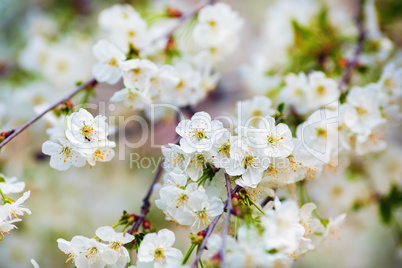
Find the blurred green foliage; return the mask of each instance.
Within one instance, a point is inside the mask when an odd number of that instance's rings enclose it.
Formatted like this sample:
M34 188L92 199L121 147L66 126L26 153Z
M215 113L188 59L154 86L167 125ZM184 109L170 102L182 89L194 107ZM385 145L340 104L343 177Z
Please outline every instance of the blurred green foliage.
M304 26L294 21L292 23L294 35L294 44L289 51L289 56L291 64L288 66L287 71L296 73L301 72L308 72L314 70L322 70L330 73L337 74L341 73L343 69L341 65L342 54L341 53L342 44L346 41L346 38L337 33L336 29L330 24L328 16L327 8L323 7L316 17L313 17L309 25Z

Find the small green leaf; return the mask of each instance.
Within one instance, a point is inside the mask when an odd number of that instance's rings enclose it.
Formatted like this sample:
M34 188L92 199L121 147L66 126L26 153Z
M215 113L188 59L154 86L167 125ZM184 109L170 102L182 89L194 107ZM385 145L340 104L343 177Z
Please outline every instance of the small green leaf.
M280 114L282 113L284 109L285 103L284 104L283 102L279 104L277 109Z
M379 211L382 221L386 224L388 224L390 222L392 214L392 211L390 203L389 203L387 198L383 198L379 200Z
M379 202L379 213L383 222L386 224L390 224L393 214L393 210L396 208L400 207L402 204L402 191L399 189L397 185L393 185L388 195L380 197Z
M269 254L275 254L279 251L276 249L273 249L265 251Z
M321 225L322 223L325 228L326 228L329 222L329 220L327 219L320 219Z

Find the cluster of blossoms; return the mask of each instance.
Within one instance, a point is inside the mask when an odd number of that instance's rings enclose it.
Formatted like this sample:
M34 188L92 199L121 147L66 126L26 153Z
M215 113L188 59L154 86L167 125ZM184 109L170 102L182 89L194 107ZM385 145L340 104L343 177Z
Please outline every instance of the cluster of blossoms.
M123 233L117 233L111 226L105 226L97 229L95 233L99 240L98 242L95 238L89 238L82 236L74 236L70 242L63 239L57 239L59 249L64 253L69 256L67 262L71 260L77 268L86 267L104 267L108 265L111 267L121 268L125 267L130 261L130 256L128 250L123 246L134 240L134 235Z
M220 121L214 120L205 112L198 112L189 119L181 121L175 131L181 136L180 145L170 144L170 148L163 147L162 151L165 158L164 167L167 172L157 194L158 198L155 202L158 207L163 210L168 220L190 227L190 231L194 234L207 228L214 218L223 213L226 194L225 173L228 174L233 188L239 187L247 189L247 199L252 202L268 195L275 196L275 190L295 183L319 172L325 163L309 155L301 138L292 138L292 133L285 123L276 124L274 118L268 115L263 118L263 112L253 114L260 114L246 121L248 125L236 127L237 135L232 135L229 130L225 129ZM299 255L315 248L309 236L318 236L321 241L334 225L333 221L328 222L322 219L311 218L311 213L316 207L313 203L306 204L299 210L297 203L289 199L282 207L276 196L275 211L272 203L264 208L265 214L260 219L252 222L252 229L247 225L239 229L237 243L229 243L230 263L232 267L244 267L245 263L253 259L255 267L263 264L265 268L280 262L291 262L290 257ZM262 107L267 111L266 105L255 107L254 102L270 104L270 100L262 96L237 104L248 111ZM309 141L320 144L319 136L309 134ZM258 252L249 243L255 244L257 240L262 242ZM342 223L346 215L341 215L335 221L337 225ZM317 132L328 130L324 123L322 130L315 128ZM220 245L214 244L210 247L219 249ZM258 122L257 127L252 126L256 119ZM214 238L215 243L221 238ZM241 211L245 208L239 205ZM266 258L262 258L262 253Z
M226 255L226 260L230 267L290 267L297 256L313 249L318 245L326 238L335 234L347 215L343 214L334 219L330 220L325 228L320 221L311 215L313 210L316 209L316 205L312 203L304 204L299 210L297 202L290 200L282 202L276 197L275 200L268 203L264 210L265 214L261 216L258 223L248 226L241 226L237 231L236 239L229 235L226 237L227 241L224 251ZM213 234L208 242L209 255L209 259L213 260L222 246L222 237L217 234Z
M180 122L176 129L177 133L181 136L180 145L170 144L170 148L161 148L165 158L164 168L174 174L182 173L193 181L203 183L222 170L229 174L237 185L251 189L258 187L264 187L267 192L272 193L272 188L294 183L304 178L306 174L311 173L319 165L313 161L308 161L301 156L306 153L303 146L299 146L300 140L292 137L292 133L287 125L282 123L276 124L274 118L270 116L249 118L246 122L250 123L259 119L258 127L248 126L239 126L235 129L238 135L232 135L229 130L225 129L220 121L214 120L205 112L198 112L191 119ZM182 185L183 181L176 184L179 189ZM216 180L224 182L221 178Z
M315 150L309 150L310 154L314 155L331 164L331 159L336 159L339 154L347 155L354 152L360 155L381 151L386 148L386 134L387 126L396 123L400 118L400 113L398 103L400 99L402 91L402 82L399 74L402 72L402 68L397 68L392 64L386 66L382 75L378 82L369 84L363 87L354 86L350 89L344 101L340 102L336 97L326 107L311 114L304 123L298 126L297 131L297 136L303 140L308 146ZM297 84L293 84L292 87L297 87ZM328 87L323 87L325 92ZM287 77L295 77L292 74ZM299 74L300 78L304 74Z
M0 242L5 236L5 234L10 233L13 229L17 228L14 223L23 221L17 216L22 216L26 213L31 214L31 211L23 206L23 203L28 199L30 195L30 191L25 192L22 197L15 201L5 195L19 193L23 191L25 187L25 182L17 182L17 178L13 177L9 178L6 177L2 174L0 174L0 189L2 205L0 207Z
M72 261L77 268L94 267L109 267L122 268L127 267L127 263L131 263L129 253L126 247L134 244L135 237L128 233L117 233L111 226L105 226L97 229L95 238L89 238L82 236L74 236L71 241L67 241L61 238L57 240L59 249L69 257L66 262ZM183 256L180 250L172 247L175 241L175 236L173 232L167 229L163 229L156 233L149 233L142 238L141 245L138 251L138 258L137 267L180 267ZM133 268L135 266L128 266Z
M237 47L238 37L243 21L228 5L221 3L212 6L207 6L201 10L194 31L194 42L197 48L193 51L181 51L183 57L166 58L158 63L152 62L142 57L160 57L161 51L172 50L173 56L176 50L173 37L156 39L155 33L160 34L166 32L176 23L175 19L169 19L162 23L154 25L149 28L138 12L132 7L128 5L116 5L103 11L99 17L99 23L102 29L107 30L110 34L109 40L100 40L93 48L93 52L98 61L93 68L93 74L98 81L113 84L123 78L125 88L115 93L110 101L123 102L125 106L137 110L147 109L151 103L171 104L180 107L197 104L206 97L208 91L216 87L218 75L214 70L214 64L219 63ZM133 53L137 56L141 58L134 58Z
M279 100L289 105L293 106L298 113L305 114L316 110L322 107L330 105L339 99L340 93L337 82L331 78L327 78L323 72L311 72L308 76L304 73L295 74L291 73L284 78L285 82L285 85L280 93Z
M115 143L108 140L109 131L109 127L106 121L106 117L99 115L95 117L82 107L78 112L74 112L67 116L56 119L52 117L56 123L54 128L48 129L48 133L53 140L46 141L42 147L43 153L50 156L50 166L59 170L66 170L72 165L78 167L82 167L87 163L92 167L99 161L103 162L111 160L114 156L114 151Z

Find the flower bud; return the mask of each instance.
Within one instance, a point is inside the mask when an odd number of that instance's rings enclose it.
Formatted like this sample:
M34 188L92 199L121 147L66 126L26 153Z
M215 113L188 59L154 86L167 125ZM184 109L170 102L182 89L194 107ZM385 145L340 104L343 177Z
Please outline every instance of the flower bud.
M11 130L9 131L5 131L0 133L0 142L4 141L4 140L12 134L13 134L15 130Z
M239 202L238 198L232 198L232 203L233 207L234 207L238 206Z
M203 240L204 237L200 235L196 234L190 234L189 237L190 239L192 244L196 244L198 245L202 244Z
M151 227L150 221L147 219L146 218L143 222L143 228L146 229L150 229Z
M170 7L168 7L166 11L168 16L171 17L175 18L179 18L182 17L183 13L182 15L182 12L177 9Z

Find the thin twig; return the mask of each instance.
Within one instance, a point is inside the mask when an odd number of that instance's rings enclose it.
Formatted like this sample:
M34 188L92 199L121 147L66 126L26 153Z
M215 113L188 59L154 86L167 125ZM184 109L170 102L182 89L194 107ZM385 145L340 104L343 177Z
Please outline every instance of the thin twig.
M212 222L206 229L206 233L202 243L198 252L195 260L191 267L193 268L197 268L196 267L202 255L202 253L207 243L207 242L213 231L216 226L217 222L218 222L222 215L221 213L220 215L216 216L214 220ZM225 206L226 206L228 202L225 202Z
M162 163L160 163L158 169L152 182L148 190L146 195L143 200L143 204L141 208L141 211L139 215L135 217L135 221L133 226L129 232L131 234L138 231L139 228L142 223L145 219L147 213L149 212L150 204L149 200L151 196L154 186L158 181L161 175L163 170Z
M202 243L198 252L196 256L196 258L191 267L193 268L197 268L196 267L198 263L201 258L203 251L205 248L208 240L216 226L216 225L223 213L219 215L215 217L215 218L209 226L205 229L206 233ZM241 188L238 186L235 187L234 192L235 193ZM225 208L228 205L228 201L230 200L226 200L226 201L224 205Z
M231 191L232 191L229 177L227 173L225 173L226 184L227 192L227 206L225 222L224 223L222 233L222 245L219 251L219 257L222 265L220 266L225 267L225 257L226 239L228 231L228 227L230 219L232 207L232 198Z
M356 0L356 11L355 22L359 32L357 44L356 44L352 58L348 61L348 64L344 73L338 85L338 87L341 92L345 92L346 91L345 86L345 84L349 82L351 75L352 70L354 69L358 62L359 57L362 51L364 42L366 37L366 32L364 28L363 21L363 0Z
M97 83L98 82L94 79L96 78L92 78L87 81L83 83L65 97L60 100L52 105L41 113L20 127L18 128L1 143L0 144L0 149L23 131L42 117L50 111L67 101L68 101L75 95L82 90L88 87L89 86L94 87Z

